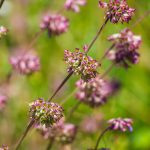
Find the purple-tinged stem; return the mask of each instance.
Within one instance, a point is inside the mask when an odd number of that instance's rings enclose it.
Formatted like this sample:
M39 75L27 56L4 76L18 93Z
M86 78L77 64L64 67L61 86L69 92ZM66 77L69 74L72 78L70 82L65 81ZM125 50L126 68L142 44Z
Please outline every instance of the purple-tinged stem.
M51 138L49 141L48 145L46 149L47 150L51 150L52 147L54 142L54 138Z
M18 150L23 141L27 135L29 131L33 125L34 124L34 120L31 120L28 125L25 131L19 141L15 149L16 150Z
M100 28L96 35L88 47L87 52L86 50L86 55L92 47L99 36L107 23L109 19L107 18L103 24Z
M106 57L110 50L112 50L115 46L115 44L113 44L109 47L111 48L108 48L104 54L100 59L99 62L101 63L105 57Z
M48 102L52 101L52 100L55 96L60 90L63 86L69 79L73 74L73 71L71 71L67 76L58 87L54 93L48 100Z
M0 8L1 8L5 0L1 0L0 4Z
M106 132L110 130L110 127L109 127L105 129L99 136L95 146L94 150L98 150L98 146L101 140L105 134Z

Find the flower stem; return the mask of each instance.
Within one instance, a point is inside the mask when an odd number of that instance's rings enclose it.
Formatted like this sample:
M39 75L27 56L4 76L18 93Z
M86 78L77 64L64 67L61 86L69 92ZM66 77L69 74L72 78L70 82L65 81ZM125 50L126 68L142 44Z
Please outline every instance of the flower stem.
M77 105L74 105L74 106L69 113L69 114L66 120L68 121L73 115L73 114L77 109L80 105L81 103L81 101L79 101L75 104Z
M110 127L109 127L105 129L99 136L95 146L94 150L98 150L98 146L102 138L105 134L106 132L110 130Z
M111 71L115 64L116 63L112 63L109 67L101 76L101 78L103 78Z
M0 8L1 8L5 0L1 0L0 4Z
M100 28L96 35L88 47L87 52L86 50L86 55L92 47L99 36L107 23L109 19L107 18L103 24Z
M48 145L46 149L46 150L50 150L52 147L54 142L54 138L51 138L49 141Z
M106 51L102 57L100 58L99 62L101 63L105 57L106 57L110 50L112 50L114 48L115 44L112 44Z
M15 149L16 150L18 150L23 141L31 128L33 126L34 122L34 120L31 120L28 125L25 131L19 141Z
M73 71L71 71L68 75L62 82L58 87L54 93L48 100L48 102L50 102L60 90L63 86L69 79L73 74Z

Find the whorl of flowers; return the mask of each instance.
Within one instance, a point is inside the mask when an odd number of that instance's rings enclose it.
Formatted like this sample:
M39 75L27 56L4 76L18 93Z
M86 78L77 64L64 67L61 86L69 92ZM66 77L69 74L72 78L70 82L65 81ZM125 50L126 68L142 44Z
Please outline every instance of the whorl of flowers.
M41 133L44 138L47 139L53 138L55 140L63 144L65 144L73 142L74 139L77 131L77 127L73 124L69 123L65 123L64 120L64 118L61 118L59 121L52 126L48 127L43 126L39 125L35 127L41 132Z
M111 35L108 39L110 41L115 45L115 51L113 50L108 53L108 57L110 60L114 60L116 63L120 63L124 65L126 67L130 66L129 65L128 63L130 63L134 64L138 63L140 54L139 54L138 50L141 44L141 36L134 35L132 31L129 29L127 28L120 32L121 33Z
M45 125L47 127L53 125L53 124L58 122L63 116L63 108L57 104L52 102L47 102L42 99L39 99L29 104L30 108L29 112L30 116L30 118L34 120L37 124Z
M106 9L106 14L105 18L110 20L110 22L115 23L121 22L122 23L126 22L128 23L131 19L133 15L135 10L134 8L130 8L128 5L126 0L109 0L109 2L108 3L104 2L103 2L100 0L99 1L99 6L102 8L106 8L107 10Z
M69 26L69 22L68 19L61 15L57 14L49 14L51 15L46 15L44 16L42 21L40 25L40 28L43 30L47 30L50 36L53 35L59 35L65 32L67 32Z
M124 132L128 130L131 131L134 129L132 128L133 120L128 118L126 118L122 119L124 118L114 118L116 119L112 119L108 121L109 126L110 124L110 129L113 130L119 130Z
M1 148L0 146L0 150L9 150L9 147L5 145L4 144Z
M100 75L99 77L98 75L97 77L92 79L88 82L85 82L82 80L77 81L76 85L78 89L77 93L76 94L76 98L82 102L86 103L87 104L92 107L97 107L104 104L105 102L106 104L107 99L114 91L115 90L116 92L116 88L109 82L105 80L101 79Z
M30 74L32 73L40 70L40 61L39 57L35 54L30 52L17 52L19 53L10 57L10 63L15 71L19 72L21 74Z
M8 30L8 29L3 26L0 26L0 38L5 35L7 34Z
M4 95L0 95L0 110L4 108L7 102L7 96Z
M68 72L74 71L72 72L77 75L81 75L81 78L84 80L88 80L92 78L95 78L97 73L96 69L97 69L98 65L99 66L101 65L95 60L89 56L88 57L85 53L81 52L80 53L80 49L76 48L75 52L70 52L69 50L65 50L64 53L64 59L67 64L68 64Z
M75 12L79 12L80 10L80 6L84 6L86 4L86 0L66 0L65 5L64 5L67 10L71 10Z

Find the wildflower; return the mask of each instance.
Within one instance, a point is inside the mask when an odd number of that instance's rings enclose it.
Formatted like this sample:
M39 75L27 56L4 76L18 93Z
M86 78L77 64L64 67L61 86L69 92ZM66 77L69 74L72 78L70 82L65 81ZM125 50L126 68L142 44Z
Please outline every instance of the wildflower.
M6 35L8 31L9 30L4 27L5 26L0 26L0 38L5 35Z
M65 122L64 118L61 118L60 120L51 126L49 127L39 125L36 127L41 133L44 137L46 139L50 139L50 138L55 140L63 144L65 144L72 143L74 139L76 134L77 128L74 124L69 123L65 123Z
M0 95L0 110L2 110L5 106L7 102L7 97L4 95Z
M57 14L49 14L51 15L46 15L44 16L42 21L40 25L41 30L47 30L50 36L53 35L59 35L65 32L67 32L69 26L69 22L68 19L61 15Z
M108 57L111 61L112 60L116 62L114 63L121 64L125 67L129 67L129 63L134 64L138 63L140 54L139 54L138 50L140 46L141 42L141 36L134 35L132 31L131 30L126 28L127 29L125 29L119 33L113 35L108 38L109 41L113 42L115 51L113 50L108 53Z
M64 51L64 59L65 61L68 65L68 72L74 71L72 72L77 75L81 75L81 78L84 80L90 80L91 78L95 78L97 73L96 69L97 69L98 65L99 66L101 65L95 60L89 56L88 57L85 53L81 52L80 53L80 49L76 48L75 52L71 52L67 50Z
M52 102L46 102L42 99L39 99L29 104L30 108L29 113L30 111L30 118L34 120L36 120L34 121L38 123L36 124L40 124L43 125L47 127L52 125L60 120L63 116L63 108L57 104Z
M79 6L84 6L86 4L86 0L66 0L65 4L65 8L68 10L71 10L75 12L79 12L80 10Z
M5 145L2 145L2 147L0 147L0 150L9 150L9 147Z
M10 64L12 65L13 69L22 74L30 74L32 73L40 70L40 60L38 56L33 53L29 52L19 52L18 54L10 57Z
M117 119L112 119L108 121L109 126L110 124L110 129L113 130L119 130L124 132L128 130L127 129L130 131L134 130L133 129L132 126L133 122L132 119L127 118L121 119L123 118L115 118Z
M112 95L116 88L109 82L102 79L100 78L102 77L98 76L97 77L92 79L88 82L87 83L82 80L77 81L76 85L78 89L77 93L76 94L76 98L81 101L87 104L92 107L97 107L104 104L107 100L110 95Z
M131 19L133 15L135 10L134 8L130 8L128 5L126 0L109 0L109 2L108 3L104 2L101 1L103 0L99 0L99 6L102 8L106 8L107 10L106 9L106 14L105 18L110 20L110 22L114 23L118 23L120 21L122 23L126 22L128 23Z

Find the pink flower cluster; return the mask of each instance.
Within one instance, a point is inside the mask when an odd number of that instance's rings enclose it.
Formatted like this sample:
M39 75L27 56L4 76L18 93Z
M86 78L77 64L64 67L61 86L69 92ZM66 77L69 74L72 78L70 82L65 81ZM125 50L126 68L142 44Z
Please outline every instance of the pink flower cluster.
M106 103L108 97L113 93L114 89L113 89L114 87L109 82L102 79L100 78L102 77L98 76L97 77L92 79L88 82L85 82L82 80L77 81L76 85L78 89L78 92L76 94L76 98L81 101L87 104L92 107L97 107L105 103Z
M75 12L79 12L80 11L80 7L78 6L84 6L86 4L86 0L66 0L65 4L65 8L68 10L71 10Z
M97 61L90 57L85 54L86 53L80 52L80 49L76 48L75 52L71 52L67 50L64 51L64 59L65 61L68 65L68 72L72 71L77 75L81 75L81 78L84 80L88 80L92 78L95 78L97 73L96 69L97 69L98 65L99 67L100 65Z
M0 146L0 150L9 150L9 147L5 145L4 144L1 148Z
M131 19L134 13L135 9L129 7L126 1L127 0L109 0L109 2L108 3L104 2L102 2L101 0L99 1L99 5L101 8L105 8L107 9L106 12L106 19L108 19L113 23L118 23L119 21L123 23L123 22L127 22L128 23Z
M48 127L54 124L55 123L57 123L63 116L63 108L57 104L52 102L47 102L42 99L39 99L29 104L30 108L29 113L30 111L30 118L36 121L38 125L39 124L43 125L47 127Z
M64 118L61 119L56 123L52 126L51 127L39 126L39 125L36 127L40 132L45 139L49 139L51 138L63 144L65 144L72 143L76 135L77 131L77 127L73 124L69 123L65 123L64 120Z
M131 62L130 63L134 64L138 63L139 57L140 55L137 50L138 50L141 44L141 36L134 35L132 31L131 30L127 28L120 32L121 33L111 35L108 39L110 41L115 45L115 50L113 50L108 53L108 57L110 60L114 60L117 63L123 64L123 66L127 67L130 65L127 63Z
M42 21L40 25L40 28L43 30L47 30L50 36L53 35L59 35L65 32L67 32L69 26L69 22L68 19L61 15L57 14L49 14L51 15L46 15L44 16Z
M7 102L7 96L3 95L0 95L0 110L2 110L5 106Z
M115 118L117 119L112 119L108 121L109 126L110 124L110 129L113 130L119 130L124 132L127 131L128 128L130 132L131 131L133 130L132 126L133 122L132 119L127 118L121 119L123 118Z
M14 69L16 71L22 74L30 74L32 73L40 70L40 60L38 56L33 53L29 52L19 52L18 54L10 57L10 63Z
M9 30L4 27L5 26L0 26L0 38L5 35L6 35L8 31Z

